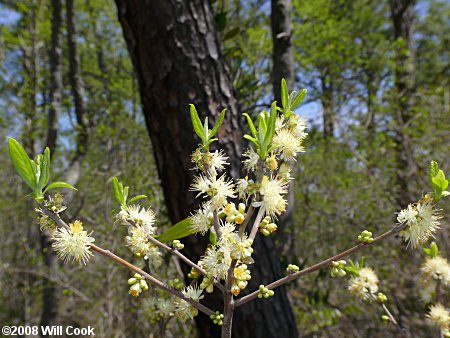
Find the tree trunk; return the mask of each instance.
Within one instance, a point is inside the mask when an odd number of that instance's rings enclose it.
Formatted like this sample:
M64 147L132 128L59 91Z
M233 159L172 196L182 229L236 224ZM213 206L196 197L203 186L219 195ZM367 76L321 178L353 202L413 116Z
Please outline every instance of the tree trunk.
M281 79L285 79L289 90L293 89L295 81L293 34L293 28L291 19L292 7L292 0L271 0L271 24L273 47L272 55L273 59L272 74L274 98L281 105ZM288 202L286 210L279 219L278 246L284 256L292 253L293 241L294 239L291 232L293 227L295 206L294 189L294 180L289 181L289 192L286 198Z
M75 17L74 0L66 0L66 12L69 65L69 76L72 94L74 101L75 112L77 124L77 135L75 155L72 160L68 171L66 181L70 184L74 185L80 180L82 162L87 152L88 144L88 125L84 97L84 84L81 75L80 60L77 45L77 34L75 22ZM69 200L73 198L73 191L69 190L67 197Z
M292 4L292 0L271 0L271 24L273 44L273 64L272 73L274 97L277 102L281 103L281 91L280 89L281 79L285 79L289 89L293 88L295 80L294 63L293 29L291 20Z
M197 205L193 194L188 191L192 178L190 155L195 149L198 143L192 131L188 103L195 104L201 117L217 115L223 107L228 109L224 123L219 133L220 145L231 159L230 172L233 177L237 177L240 172L241 143L242 137L234 92L220 47L209 1L191 0L166 1L116 0L119 18L136 72L138 80L144 116L152 142L159 174L163 188L170 219L173 223L186 217ZM266 337L296 337L295 322L286 298L285 290L281 288L271 302L266 302L260 312L256 312L254 303L236 311L234 319L234 336L245 337L255 336L255 332L260 332ZM268 243L273 246L272 242L265 239L258 239L255 243L255 255L259 259L252 272L253 279L262 281L273 280L276 272L274 266L281 272L278 256L267 250ZM200 337L220 337L220 327L214 325L208 317L200 314L196 319ZM205 242L199 243L199 236L192 236L184 241L186 245L184 252L190 258L197 261L205 247ZM216 310L222 311L223 305L219 298L207 298L211 301L210 305Z
M397 125L395 141L396 142L397 164L397 182L400 189L397 199L399 206L403 207L413 199L411 180L412 176L418 171L414 161L413 150L407 129L413 116L412 105L413 107L413 98L415 91L415 68L414 45L414 0L390 0L393 27L395 40L399 43L396 52L395 84L396 88L395 107L397 111Z
M335 103L333 89L333 81L326 71L324 73L321 77L322 95L323 119L323 130L324 138L327 139L332 138L334 135L335 113L334 111L335 107Z
M61 110L61 105L63 89L62 72L62 7L61 0L52 0L51 40L51 44L49 56L50 64L50 102L48 114L48 121L46 141L45 145L54 151L56 147L58 131L58 121ZM47 279L44 279L43 304L43 309L40 324L42 326L51 326L56 324L58 314L59 296L58 288L55 283ZM51 246L51 235L46 231L40 233L40 241L46 267L50 276L54 277L58 270L58 260Z

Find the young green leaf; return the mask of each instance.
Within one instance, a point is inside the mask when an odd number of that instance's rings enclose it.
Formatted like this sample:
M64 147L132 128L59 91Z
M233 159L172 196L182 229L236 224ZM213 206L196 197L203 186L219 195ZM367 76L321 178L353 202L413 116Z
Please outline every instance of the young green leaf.
M140 195L136 196L132 198L128 201L129 204L137 201L141 199L147 198L147 196L145 195Z
M283 109L284 111L288 111L290 109L289 104L289 96L288 91L287 84L284 78L283 78L281 82L281 97Z
M218 131L224 120L226 109L223 109L220 115L213 128L210 132L208 136L208 139L211 139Z
M28 186L35 190L37 186L35 171L32 160L28 156L23 148L16 140L12 138L8 138L8 142L9 154L14 167L19 175L24 181Z
M118 177L113 177L112 181L114 196L118 203L122 205L124 204L123 187L122 183L116 178Z
M430 163L429 172L429 176L430 182L434 176L435 177L438 173L439 169L438 167L438 163L436 161L431 161Z
M50 151L48 147L44 150L44 155L42 156L40 162L39 160L40 174L38 184L38 189L36 190L42 190L47 184L49 180L50 170Z
M295 108L301 104L305 97L307 93L307 91L306 89L302 89L295 97L292 102L291 105L291 110L295 109Z
M189 219L190 218L186 218L171 227L158 237L159 242L170 242L174 240L189 236L190 235L194 233L195 233L195 231L191 226Z
M253 122L250 116L246 113L242 114L246 117L248 125L249 125L249 128L254 138L255 137L257 136L257 132Z
M196 134L200 137L203 142L205 141L207 136L204 132L202 124L199 118L198 114L194 105L192 104L190 104L190 114L193 127Z
M49 190L57 188L66 188L71 189L77 191L78 191L76 188L69 184L64 182L56 181L58 182L54 182L48 185L44 191L44 193L48 191Z

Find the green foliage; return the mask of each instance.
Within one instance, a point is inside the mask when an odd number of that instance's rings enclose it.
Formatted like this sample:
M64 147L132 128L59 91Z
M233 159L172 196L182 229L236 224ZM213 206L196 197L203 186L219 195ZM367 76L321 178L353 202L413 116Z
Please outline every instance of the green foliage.
M283 114L285 118L289 118L293 114L295 109L301 104L306 95L307 91L306 89L302 89L301 91L297 93L294 91L289 94L287 86L285 79L282 79L281 86L282 109L278 108Z
M429 247L430 248L423 248L424 253L431 258L433 258L439 255L439 250L437 244L434 242L432 242Z
M444 173L440 168L439 170L438 163L435 161L431 161L429 171L429 178L431 183L434 190L434 196L436 200L438 200L442 198L450 195L450 192L445 190L449 187L449 182L446 178Z
M128 201L127 200L129 192L129 187L127 186L124 187L122 183L116 178L118 177L113 177L112 182L114 196L117 202L124 208L126 208L128 204L130 204L137 201L141 199L147 198L147 196L145 195L138 195L132 198Z
M196 232L192 230L192 228L190 224L189 218L186 218L172 226L162 234L161 235L157 237L159 241L164 242L170 242L174 240L186 237Z
M248 124L252 136L246 134L244 137L256 145L256 150L259 155L261 160L265 160L267 156L273 149L273 147L269 147L272 141L273 137L275 133L275 129L277 113L277 109L276 102L273 102L270 110L270 114L265 111L261 112L258 116L258 128L256 129L251 117L248 114L244 113L244 115L247 119Z
M223 122L225 115L226 109L222 110L220 115L213 128L210 131L208 124L208 117L205 118L203 125L200 120L198 114L194 105L190 103L190 114L192 123L195 133L199 136L202 141L202 146L204 150L208 149L210 144L218 139L213 137L215 136Z
M39 153L34 160L31 160L21 145L13 138L8 138L8 144L10 159L16 171L22 179L33 191L33 192L30 196L34 198L37 202L42 202L44 198L44 194L48 191L57 188L66 188L74 190L78 190L66 182L53 182L47 186L50 175L50 152L49 148L46 148L43 155Z

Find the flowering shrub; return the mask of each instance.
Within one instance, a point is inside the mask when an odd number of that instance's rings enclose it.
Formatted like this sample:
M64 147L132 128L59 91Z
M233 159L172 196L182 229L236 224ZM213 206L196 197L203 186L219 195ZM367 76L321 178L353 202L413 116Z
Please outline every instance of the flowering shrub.
M281 107L275 101L268 111L261 112L255 121L245 113L250 133L244 137L251 142L242 161L248 176L235 181L226 175L227 157L222 150L210 151L210 145L217 140L216 135L224 119L224 110L211 130L207 118L202 124L194 106L189 106L194 131L201 141L198 148L192 153L192 163L196 173L190 189L202 200L202 205L187 218L163 233L159 233L154 212L137 202L147 196L139 195L129 199L129 190L117 178L113 179L114 196L120 206L115 216L115 223L128 228L125 244L133 254L145 263L145 270L94 244L94 239L78 220L68 225L59 217L66 208L62 194L49 195L49 191L58 188L76 189L63 182L50 183L50 150L46 150L32 161L15 139L9 139L10 157L19 175L33 191L29 196L36 200L41 231L49 231L53 240L53 248L59 258L65 262L87 263L95 251L130 269L134 274L128 281L130 296L137 297L149 289L149 283L171 294L172 298L161 298L151 304L155 320L162 320L165 324L172 316L182 320L190 320L201 311L209 316L215 325L222 325L222 337L231 337L233 310L249 302L274 296L276 288L290 281L323 268L330 268L331 278L342 278L349 276L348 291L362 301L380 304L383 320L396 325L401 335L407 335L386 306L387 296L380 291L380 281L373 269L364 265L364 259L358 262L343 260L347 256L395 235L400 235L407 247L414 249L426 243L439 228L442 217L437 205L441 199L448 196L448 181L436 162L431 162L429 174L433 190L398 213L398 223L390 230L376 237L367 229L354 238L357 245L323 261L302 270L296 265L289 264L284 277L249 293L245 296L239 297L242 290L246 289L251 278L252 264L255 264L252 245L258 233L268 237L276 233L278 217L286 210L289 181L293 179L290 173L290 162L304 151L303 142L307 135L305 121L292 112L305 98L306 90L289 93L283 79ZM431 305L427 317L438 326L443 336L449 336L449 312L440 302L443 289L450 285L450 268L446 259L440 255L437 244L433 243L423 250L427 257L421 269L422 299ZM192 268L189 277L194 281L187 288L177 279L165 283L149 273L162 264L162 251L170 252ZM181 253L184 246L180 239L190 234L209 235L210 243L198 262L191 261ZM213 292L215 287L223 292L224 309L210 309L200 302L207 294Z

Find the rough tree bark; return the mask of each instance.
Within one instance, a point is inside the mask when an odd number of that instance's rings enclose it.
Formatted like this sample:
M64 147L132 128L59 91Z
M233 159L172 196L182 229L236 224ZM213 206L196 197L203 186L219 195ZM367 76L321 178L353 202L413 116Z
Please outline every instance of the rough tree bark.
M413 113L412 109L415 90L415 67L414 44L414 23L415 19L414 10L415 0L390 0L391 11L391 15L394 31L394 37L398 44L396 51L396 63L395 74L397 121L396 138L395 136L397 159L397 183L400 188L400 192L397 197L397 202L402 208L413 198L411 180L417 171L413 155L413 150L407 129L413 117Z
M52 0L51 40L49 57L50 63L50 102L48 114L47 131L45 146L53 150L56 148L58 129L58 121L61 110L61 105L63 89L62 72L62 31L63 17L61 0ZM43 306L40 325L45 326L55 325L58 313L59 295L58 288L55 283L47 279L44 279ZM51 245L51 235L47 232L41 232L40 238L41 246L45 264L51 277L57 273L58 267L58 262L57 257L53 251Z
M152 142L159 174L162 182L170 220L175 222L187 217L196 205L193 194L187 192L192 178L190 156L198 142L194 137L189 116L188 103L194 103L202 117L218 114L223 107L229 109L219 134L220 146L232 159L230 173L235 177L240 173L241 141L242 137L234 92L220 47L209 1L191 0L164 1L116 0L119 18L138 79L143 110ZM234 337L293 337L297 336L294 319L284 289L277 290L278 296L267 302L258 302L244 306L236 312L234 319ZM265 283L282 274L278 256L273 252L274 246L270 240L258 238L255 243L255 255L259 259L252 272L253 280ZM220 337L220 328L214 325L208 317L200 315L196 319L200 337ZM199 237L191 237L186 240L185 254L196 261L203 252L205 242L199 245ZM220 311L223 305L215 297L212 306ZM254 283L249 289L256 288Z

